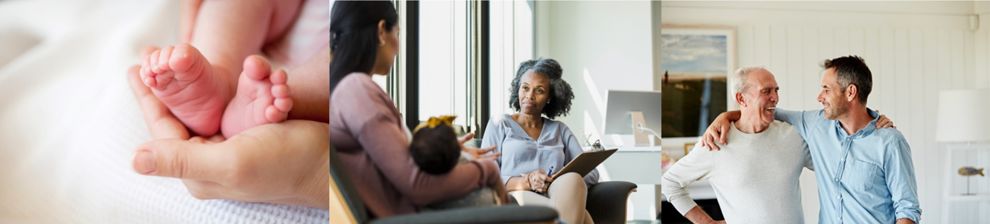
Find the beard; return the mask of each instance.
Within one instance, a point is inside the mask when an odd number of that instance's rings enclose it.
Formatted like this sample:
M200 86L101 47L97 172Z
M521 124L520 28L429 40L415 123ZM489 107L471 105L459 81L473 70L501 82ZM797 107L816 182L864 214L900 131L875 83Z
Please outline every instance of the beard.
M834 103L830 103L830 106L825 108L825 117L830 120L835 120L841 115L847 112L848 110L848 105L839 103L839 104Z

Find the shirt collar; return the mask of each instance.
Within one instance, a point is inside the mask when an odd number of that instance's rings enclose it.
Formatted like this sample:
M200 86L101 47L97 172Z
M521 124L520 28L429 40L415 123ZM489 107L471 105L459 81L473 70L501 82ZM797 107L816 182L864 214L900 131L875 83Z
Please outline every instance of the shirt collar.
M851 137L863 137L867 136L873 133L877 129L876 124L879 118L879 114L875 111L867 107L867 111L873 119L862 129L853 134ZM838 120L832 120L834 126L837 132L839 132L841 137L845 138L850 136L846 133L841 124Z

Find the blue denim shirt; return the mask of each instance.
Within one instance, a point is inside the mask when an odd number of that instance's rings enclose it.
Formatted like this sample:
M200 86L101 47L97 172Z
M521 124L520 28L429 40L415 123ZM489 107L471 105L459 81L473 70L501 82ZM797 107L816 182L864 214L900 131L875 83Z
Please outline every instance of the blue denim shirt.
M809 111L790 111L778 109L775 118L792 124L808 144L815 169L815 173L819 188L820 210L819 219L821 223L893 223L900 218L909 218L918 224L921 212L917 197L917 187L910 147L904 137L898 130L891 128L877 129L876 124L878 115L873 110L868 110L873 119L866 127L849 136L837 120L825 119L823 110Z

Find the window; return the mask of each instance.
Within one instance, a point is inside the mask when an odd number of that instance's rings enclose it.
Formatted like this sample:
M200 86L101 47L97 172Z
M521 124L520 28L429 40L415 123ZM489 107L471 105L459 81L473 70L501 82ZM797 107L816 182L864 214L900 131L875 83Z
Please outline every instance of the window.
M466 1L424 1L420 3L419 76L418 91L419 103L417 120L425 120L432 116L451 114L459 115L454 124L465 125L467 109L467 98L471 95L467 91L467 79L469 75L467 67L468 61L468 49L467 41L469 37L467 29L468 5Z
M490 62L491 60L489 89L490 109L490 116L498 116L513 112L509 104L511 82L520 63L534 58L534 4L530 1L500 1L491 3Z
M533 58L533 2L443 1L397 1L397 6L403 31L400 35L401 47L392 75L375 80L393 97L409 128L432 116L450 114L459 115L454 124L462 126L466 132L477 132L479 138L489 118L510 112L508 104L509 90L516 66L523 61Z

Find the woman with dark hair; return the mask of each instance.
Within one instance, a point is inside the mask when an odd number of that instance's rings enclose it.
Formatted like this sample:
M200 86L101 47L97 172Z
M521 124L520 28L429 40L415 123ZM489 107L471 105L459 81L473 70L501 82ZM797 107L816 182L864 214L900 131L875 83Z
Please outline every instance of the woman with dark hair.
M357 192L372 216L381 217L414 212L426 205L464 196L480 188L489 186L501 189L497 163L490 160L475 160L458 165L445 175L434 175L423 171L414 163L409 150L409 135L392 100L371 78L372 75L386 75L390 69L399 46L397 16L391 1L336 1L331 12L331 50L333 60L330 67L331 94L330 99L330 137L339 157L356 188ZM504 190L495 190L504 199Z
M554 59L537 59L522 62L512 82L510 106L517 112L490 119L482 143L482 147L494 146L501 156L498 160L502 179L509 194L521 204L530 204L550 206L558 210L562 219L569 223L589 223L594 222L585 209L587 186L598 182L598 174L596 170L583 177L575 173L563 174L553 181L550 176L583 151L575 135L566 125L553 119L568 114L574 95L568 83L562 79L562 68Z

